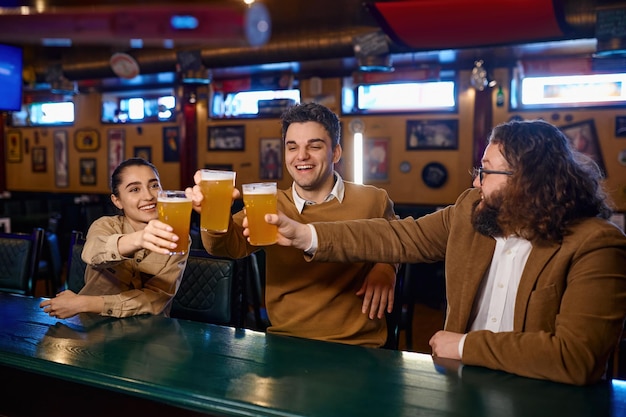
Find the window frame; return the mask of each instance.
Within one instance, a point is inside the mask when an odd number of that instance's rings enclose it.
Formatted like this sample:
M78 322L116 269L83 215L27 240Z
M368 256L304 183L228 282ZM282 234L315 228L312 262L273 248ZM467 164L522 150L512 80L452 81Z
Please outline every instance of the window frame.
M508 104L509 111L529 111L552 110L591 109L602 110L600 109L623 108L626 104L626 71L609 73L607 72L595 72L576 74L569 73L560 75L546 75L540 74L523 77L523 71L515 67L511 72L510 83L510 98ZM523 83L525 79L548 79L553 78L556 80L561 77L565 79L569 78L573 80L588 76L597 76L602 77L614 74L624 74L624 82L621 87L625 98L624 100L606 101L582 101L543 103L524 104L522 101L523 87ZM548 84L546 83L543 86L544 90Z
M208 99L208 105L207 118L210 120L225 120L248 119L264 119L279 118L285 109L294 104L298 104L302 102L302 93L299 87L294 87L287 89L281 89L277 88L264 90L260 90L256 89L235 91L218 91L211 89ZM298 99L292 102L291 99L279 97L267 100L276 101L276 108L272 111L271 106L265 114L259 109L257 114L245 113L234 115L226 115L226 111L220 115L214 112L215 101L218 96L226 97L231 94L234 95L242 93L257 93L270 92L277 93L284 91L294 91L298 92ZM257 99L257 108L259 104L264 99ZM222 103L226 100L222 98Z
M135 124L142 123L171 123L175 121L179 110L180 103L174 88L161 88L154 90L115 91L109 91L101 93L100 118L100 122L105 125ZM158 117L158 112L156 116L143 117L142 119L130 119L130 116L125 120L116 120L105 119L105 102L113 102L111 98L115 99L116 109L120 110L122 102L134 99L142 99L144 103L144 110L146 101L153 100L158 100L162 97L174 97L174 106L170 109L172 113L170 117L166 119L162 119Z
M347 116L368 115L394 115L417 114L458 114L459 108L459 83L456 76L443 76L439 79L409 80L381 82L375 83L352 83L353 77L345 77L342 82L341 104L342 114ZM417 84L436 83L439 82L453 82L453 93L454 105L449 107L417 107L409 109L394 109L382 110L362 109L358 108L358 103L359 99L358 94L360 87L368 85L388 85L416 83ZM353 105L349 110L346 105L347 98L346 97L347 92L351 92Z
M10 126L18 128L35 127L64 127L73 126L76 121L76 104L73 99L74 98L65 96L56 98L51 96L52 97L39 98L27 103L23 103L21 111L12 111L9 120ZM33 106L42 106L48 104L64 104L67 103L71 103L73 108L73 114L72 121L58 121L47 123L33 122L33 116L35 113L33 110ZM16 119L16 115L22 113L26 113L25 124L19 123L15 123Z

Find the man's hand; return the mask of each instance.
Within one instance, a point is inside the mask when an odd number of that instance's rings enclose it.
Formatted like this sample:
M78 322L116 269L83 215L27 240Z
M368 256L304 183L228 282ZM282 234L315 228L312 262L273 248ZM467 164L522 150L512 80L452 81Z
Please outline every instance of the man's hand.
M383 319L386 310L389 314L393 311L396 275L394 268L387 264L376 264L366 277L362 286L356 294L358 296L363 296L362 314L368 314L370 319L378 318Z
M201 207L204 197L200 187L201 178L202 178L201 170L197 170L194 175L194 179L195 185L192 187L186 187L185 192L186 196L192 200L192 209L198 213L201 213ZM231 203L235 200L239 198L241 194L237 188L234 188Z
M463 334L446 331L441 330L434 334L430 340L429 343L432 349L432 355L436 357L446 358L460 360L461 358L459 352L459 344L463 335Z
M312 238L311 231L309 226L298 222L289 218L279 211L278 214L265 214L265 221L270 224L278 225L278 236L277 243L282 246L291 246L303 250L310 248ZM250 236L247 215L243 220L242 224L244 228L243 235L249 239L249 234Z
M194 181L195 185L192 187L186 187L185 192L186 196L192 200L192 206L193 210L200 214L201 210L201 204L204 198L203 194L202 194L200 186L201 178L201 170L197 170L194 176Z

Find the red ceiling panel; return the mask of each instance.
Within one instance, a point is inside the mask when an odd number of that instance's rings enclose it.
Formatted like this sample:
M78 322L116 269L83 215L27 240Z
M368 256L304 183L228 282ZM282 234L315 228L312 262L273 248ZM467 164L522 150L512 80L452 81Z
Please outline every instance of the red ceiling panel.
M173 4L140 5L90 6L62 7L47 9L40 12L34 8L0 8L0 37L3 41L23 43L28 42L40 43L42 39L63 38L71 39L73 44L102 44L109 45L119 41L127 46L130 39L141 39L147 45L162 46L165 39L172 40L179 44L187 43L207 45L230 46L249 44L259 46L267 42L271 26L267 9L259 3L249 7L242 3L238 5L201 5L171 2Z
M372 14L376 16L385 31L393 40L410 48L434 50L514 43L558 39L563 36L553 2L549 0L409 0L405 1L376 2L369 5Z

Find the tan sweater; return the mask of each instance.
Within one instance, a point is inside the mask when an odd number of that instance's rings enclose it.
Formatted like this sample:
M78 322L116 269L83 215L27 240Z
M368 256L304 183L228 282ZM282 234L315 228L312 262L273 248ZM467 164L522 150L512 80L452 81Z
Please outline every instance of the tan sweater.
M349 263L305 262L302 251L292 248L273 245L264 248L266 252L266 283L265 294L266 306L271 325L267 332L285 335L379 348L385 343L387 334L385 318L371 320L361 312L363 298L355 295L363 283L366 275L372 270L373 263ZM305 206L301 215L297 210L292 198L292 189L280 190L278 194L278 209L290 217L305 223L316 221L382 217L390 219L395 217L392 203L385 190L345 182L345 192L342 204L336 198L324 203ZM260 248L248 244L242 233L243 212L235 213L227 234L213 234L209 232L202 232L203 245L213 255L240 258ZM395 275L395 265L377 265L374 273Z

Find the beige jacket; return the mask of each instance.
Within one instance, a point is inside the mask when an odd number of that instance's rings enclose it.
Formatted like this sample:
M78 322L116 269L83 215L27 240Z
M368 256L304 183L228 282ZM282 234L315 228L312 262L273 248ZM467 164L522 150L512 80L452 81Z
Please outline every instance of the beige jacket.
M581 385L599 381L605 372L607 361L622 331L626 312L626 235L611 223L597 218L590 218L573 225L561 244L534 245L520 281L515 307L514 330L510 332L473 331L467 335L462 358L463 364L483 366L524 376ZM471 206L480 196L474 188L463 193L454 205L416 220L409 218L398 221L370 220L315 224L319 240L318 250L312 259L319 261L427 262L446 259L446 287L448 307L445 330L463 333L468 331L470 315L481 281L490 265L496 240L477 233L470 223Z
M117 242L122 235L135 232L124 216L104 216L93 222L89 229L81 258L88 264L85 274L85 285L80 292L81 295L102 295L105 301L101 316L125 317L143 314L164 314L168 317L172 301L178 288L186 266L188 255L163 255L143 249L136 252L132 258L122 257L119 252Z

